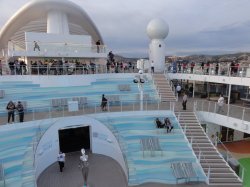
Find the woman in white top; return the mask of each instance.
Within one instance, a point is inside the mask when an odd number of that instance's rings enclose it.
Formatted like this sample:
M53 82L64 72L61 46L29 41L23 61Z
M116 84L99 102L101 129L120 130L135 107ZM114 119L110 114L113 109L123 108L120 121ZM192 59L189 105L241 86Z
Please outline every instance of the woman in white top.
M183 110L186 110L187 96L186 92L184 92L183 101L182 102Z
M65 154L60 151L57 158L60 170L60 172L64 172L63 171L65 160Z
M218 100L217 105L218 103L218 108L217 113L220 113L221 111L224 112L223 110L224 102L224 98L222 94L221 94Z

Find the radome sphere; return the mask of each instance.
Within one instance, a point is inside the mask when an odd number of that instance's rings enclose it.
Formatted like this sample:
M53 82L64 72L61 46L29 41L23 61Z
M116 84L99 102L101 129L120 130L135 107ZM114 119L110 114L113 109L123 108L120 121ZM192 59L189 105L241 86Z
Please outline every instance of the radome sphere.
M152 20L151 20L147 26L147 33L149 38L152 39L165 39L167 36L169 32L169 27L168 25L164 20L160 19L154 19Z

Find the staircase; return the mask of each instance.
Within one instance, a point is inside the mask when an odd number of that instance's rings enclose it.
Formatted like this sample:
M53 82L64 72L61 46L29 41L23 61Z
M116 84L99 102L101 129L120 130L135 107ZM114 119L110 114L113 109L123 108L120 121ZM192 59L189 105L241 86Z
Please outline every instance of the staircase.
M209 186L233 187L238 187L243 186L241 181L235 173L230 167L207 137L203 129L199 123L194 112L190 111L178 111L174 113L178 119L180 124L184 130L187 138L192 145L193 150L198 159L200 156L200 162L203 169L206 174L207 174L210 168Z
M157 90L161 100L161 102L176 101L176 98L172 89L170 85L168 80L166 78L164 74L153 74L152 76L154 83L155 87L156 85L156 90Z

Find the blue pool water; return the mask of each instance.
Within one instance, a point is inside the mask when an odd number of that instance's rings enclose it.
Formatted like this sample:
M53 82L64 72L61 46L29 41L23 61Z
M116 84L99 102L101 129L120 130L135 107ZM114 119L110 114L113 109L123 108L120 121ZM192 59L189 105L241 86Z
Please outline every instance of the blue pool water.
M104 124L119 137L120 145L122 151L125 155L124 157L126 160L129 172L129 185L136 185L148 182L157 182L169 184L176 184L177 182L171 167L171 163L182 162L192 162L195 170L199 178L199 181L205 181L206 177L201 167L198 163L197 159L177 120L172 112L169 112L164 115L157 116L158 117L162 120L166 117L168 117L174 127L174 131L170 133L166 133L166 130L162 129L156 129L154 121L156 116L145 116L107 117L97 117L96 119ZM151 137L158 137L160 145L162 151L154 151L153 154L149 151L144 151L144 157L143 155L142 146L139 140ZM180 180L178 183L185 182ZM191 180L197 181L197 178Z

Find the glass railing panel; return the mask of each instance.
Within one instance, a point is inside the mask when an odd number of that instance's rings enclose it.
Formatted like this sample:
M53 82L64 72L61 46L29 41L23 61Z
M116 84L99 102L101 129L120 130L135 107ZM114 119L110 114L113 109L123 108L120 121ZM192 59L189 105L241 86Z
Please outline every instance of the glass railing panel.
M65 108L61 106L57 106L59 107L51 107L50 114L51 112L51 118L63 117L63 115L65 111L64 110Z
M37 120L48 119L46 118L51 118L50 109L49 107L44 107L42 108L34 108L28 113L26 113L27 119L25 116L25 121Z
M196 103L196 110L199 111L203 111L204 101L200 100L199 99Z
M240 119L242 119L242 116L244 108L239 106L234 105L230 105L229 108L229 115L228 113L229 117Z
M217 105L217 103L212 101L208 101L210 102L207 102L207 107L206 105L207 111L208 112L212 112L212 113L216 112L217 107L216 109Z
M104 45L93 45L89 44L83 45L85 44L69 43L62 43L42 42L37 42L37 47L34 46L34 42L28 42L10 41L8 45L8 51L11 53L15 51L17 52L19 51L23 51L32 52L34 51L40 54L46 55L47 52L53 51L57 52L58 56L62 55L65 53L80 53L84 52L101 53L106 53L106 46ZM23 46L26 48L21 48L17 46Z
M146 105L147 106L146 109L149 110L158 110L159 107L160 109L160 102L158 101L152 102L148 101Z
M7 124L7 112L0 112L0 125L4 125Z
M244 108L244 110L243 117L242 117L244 121L246 121L250 122L250 108Z

